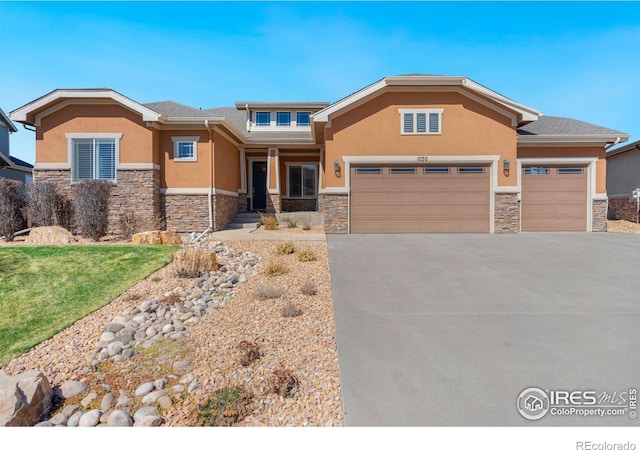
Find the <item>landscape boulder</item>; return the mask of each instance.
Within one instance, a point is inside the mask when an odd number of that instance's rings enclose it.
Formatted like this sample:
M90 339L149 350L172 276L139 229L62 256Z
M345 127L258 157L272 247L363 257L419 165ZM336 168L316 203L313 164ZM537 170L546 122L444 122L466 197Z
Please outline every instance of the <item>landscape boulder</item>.
M57 245L74 243L75 239L71 232L59 226L46 226L42 227L33 227L26 239L26 243L34 245Z
M132 237L132 244L153 244L176 245L181 245L182 241L181 237L175 232L163 231L156 230L154 231L148 231L134 234Z
M49 413L53 396L53 391L47 378L40 371L30 371L14 376L7 375L4 371L0 370L0 426L33 426L40 422L45 415Z

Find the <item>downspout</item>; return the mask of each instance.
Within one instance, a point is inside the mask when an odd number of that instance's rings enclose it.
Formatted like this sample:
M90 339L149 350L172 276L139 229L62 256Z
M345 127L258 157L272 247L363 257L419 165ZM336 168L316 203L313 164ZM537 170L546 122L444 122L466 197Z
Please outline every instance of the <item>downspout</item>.
M607 144L605 146L605 151L606 151L610 148L620 143L621 139L618 135L613 143Z
M214 227L213 220L213 163L214 154L213 133L213 129L209 125L208 119L205 119L204 124L207 129L209 134L210 148L211 161L209 169L210 180L208 192L208 204L209 220L209 224L208 228L192 241L194 243L200 240L204 235L212 232Z

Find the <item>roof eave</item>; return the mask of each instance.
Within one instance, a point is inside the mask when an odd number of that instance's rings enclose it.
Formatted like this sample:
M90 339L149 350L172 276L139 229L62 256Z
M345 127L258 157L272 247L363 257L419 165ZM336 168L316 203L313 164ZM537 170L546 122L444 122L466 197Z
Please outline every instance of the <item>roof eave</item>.
M240 110L253 109L267 108L282 109L286 108L293 109L309 109L320 110L330 105L328 102L236 102L235 105L236 109Z
M224 117L216 116L210 117L162 117L160 121L162 124L171 125L200 125L204 127L211 125L213 126L218 125L222 126L230 132L240 143L244 143L246 139L229 120Z
M624 146L607 152L606 156L607 158L624 153L635 150L640 150L640 141L634 141Z
M517 146L534 146L543 144L546 145L553 144L568 145L572 144L577 145L604 145L614 143L626 142L630 136L629 134L590 134L586 135L518 135Z
M10 132L17 132L18 130L17 128L10 119L4 112L1 108L0 110L0 120L1 118L3 122L5 122Z

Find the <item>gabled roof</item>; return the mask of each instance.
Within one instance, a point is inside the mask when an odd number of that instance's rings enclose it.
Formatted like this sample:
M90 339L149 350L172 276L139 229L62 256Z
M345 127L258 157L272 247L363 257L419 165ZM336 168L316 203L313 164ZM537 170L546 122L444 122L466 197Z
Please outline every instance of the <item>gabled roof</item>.
M581 121L569 118L550 116L541 116L537 121L522 125L517 128L518 138L518 144L525 144L560 143L566 144L571 143L602 143L625 142L630 136L629 134Z
M620 154L635 150L640 150L640 140L636 140L623 146L615 148L607 152L606 155L607 158Z
M10 132L17 132L18 130L13 123L0 107L0 121L4 122L8 128Z
M396 91L414 89L418 87L422 87L445 90L450 89L476 96L503 110L516 116L517 123L536 121L542 113L534 109L516 102L481 85L466 77L460 76L420 75L401 75L386 77L332 104L312 116L315 122L328 122L332 116L337 116L378 96L387 91L392 89Z
M172 101L168 100L166 101L147 103L142 105L166 117L210 117L213 115L209 112L205 111Z
M239 102L241 101L235 103L236 108L240 110L246 110L246 108L253 109L284 109L313 110L319 110L325 108L331 104L328 102Z

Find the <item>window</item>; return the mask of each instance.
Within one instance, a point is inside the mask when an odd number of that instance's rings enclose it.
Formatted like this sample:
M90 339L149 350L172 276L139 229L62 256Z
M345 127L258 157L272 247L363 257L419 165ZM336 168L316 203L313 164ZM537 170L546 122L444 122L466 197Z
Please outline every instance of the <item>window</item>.
M310 126L310 112L297 112L296 115L296 125L299 126Z
M567 174L582 174L583 172L583 168L579 167L564 167L562 168L558 168L558 174L564 175Z
M316 190L317 184L317 169L316 165L288 165L288 196L294 198L315 198L317 194Z
M414 167L393 167L389 169L389 173L392 174L415 174L416 172L416 168Z
M117 142L115 138L71 138L72 156L72 181L79 181L89 179L100 179L116 181L116 152Z
M270 126L271 122L271 113L267 111L260 111L255 113L255 125L258 126L266 126L266 127Z
M546 167L525 167L523 170L524 174L533 175L546 175L550 173L550 169Z
M444 109L418 109L414 110L410 109L401 109L399 110L401 117L401 134L441 134L441 117L443 113Z
M290 126L291 122L291 113L289 112L282 112L278 111L276 114L276 125L279 126Z
M450 173L450 168L448 167L435 166L432 166L428 167L424 167L422 171L426 174L446 174Z
M174 161L197 161L197 143L200 137L196 136L172 136L172 140L174 145Z
M382 173L382 169L380 168L373 168L369 167L369 168L360 167L355 169L355 173L358 174L369 174L378 175Z
M458 167L458 173L461 174L470 174L474 173L475 174L480 173L484 173L484 167L474 166L469 166L467 167Z

